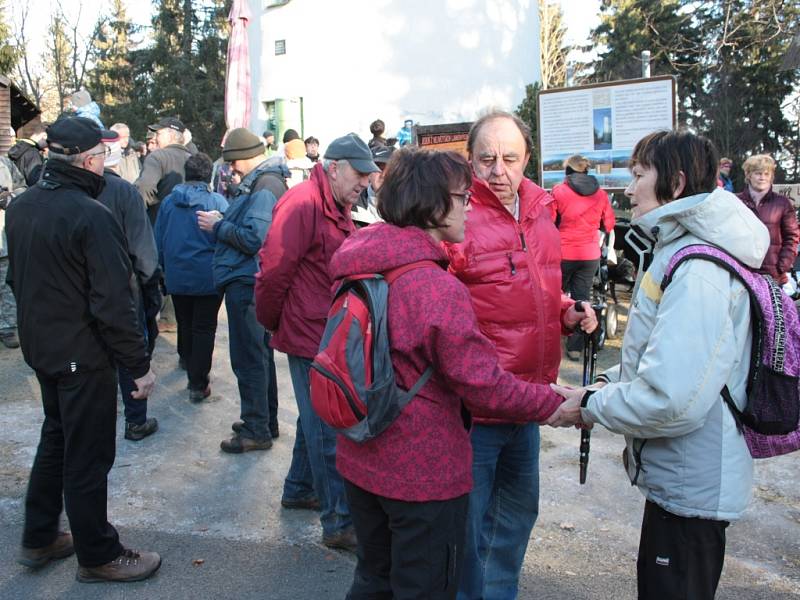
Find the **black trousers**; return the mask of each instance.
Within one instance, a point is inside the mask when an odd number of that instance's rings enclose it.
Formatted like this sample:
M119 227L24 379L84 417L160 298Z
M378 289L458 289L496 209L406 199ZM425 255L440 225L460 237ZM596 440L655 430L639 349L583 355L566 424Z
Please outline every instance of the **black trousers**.
M208 375L211 369L219 309L222 301L222 296L218 294L198 296L172 294L178 329L178 355L186 361L189 384L189 388L193 390L204 390L209 383Z
M116 558L123 550L116 531L107 521L107 476L115 458L117 374L114 368L73 374L52 378L37 374L41 389L45 418L25 500L25 522L22 543L26 548L39 548L51 544L57 535L62 507L66 510L79 564L86 567L99 566Z
M562 279L562 290L569 294L571 298L577 301L590 301L593 279L599 268L599 259L582 261L574 260L565 260L561 261ZM584 334L579 331L567 337L567 350L576 351L583 349Z
M347 596L347 600L368 600L451 599L456 597L460 576L466 525L468 495L445 501L411 502L393 500L373 494L345 480L345 489L358 542L356 567L352 586Z
M638 600L710 600L714 598L724 561L726 539L725 532L729 522L695 518L681 517L668 512L654 503L647 501L645 506L637 564Z

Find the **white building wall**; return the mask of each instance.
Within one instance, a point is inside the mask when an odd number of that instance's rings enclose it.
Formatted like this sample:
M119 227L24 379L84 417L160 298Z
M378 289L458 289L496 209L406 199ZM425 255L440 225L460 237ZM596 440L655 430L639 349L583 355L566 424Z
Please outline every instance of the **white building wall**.
M291 0L282 6L271 6L275 0L249 0L253 16L249 29L253 86L252 130L262 132L266 121L265 101L296 97L303 97L304 130L300 132L300 124L289 125L305 136L318 136L323 148L334 138L352 131L369 140L369 124L378 117L386 122L386 137L393 137L407 117L422 125L474 120L480 111L490 106L514 111L525 96L525 85L540 79L537 0ZM275 56L275 40L286 39L286 55Z

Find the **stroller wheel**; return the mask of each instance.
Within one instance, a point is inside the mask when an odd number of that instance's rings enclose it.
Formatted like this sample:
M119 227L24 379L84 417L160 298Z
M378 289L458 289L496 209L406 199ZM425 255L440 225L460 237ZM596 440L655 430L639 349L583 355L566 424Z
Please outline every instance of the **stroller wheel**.
M614 339L617 334L617 328L618 324L617 317L616 305L610 302L605 309L605 334L608 339Z

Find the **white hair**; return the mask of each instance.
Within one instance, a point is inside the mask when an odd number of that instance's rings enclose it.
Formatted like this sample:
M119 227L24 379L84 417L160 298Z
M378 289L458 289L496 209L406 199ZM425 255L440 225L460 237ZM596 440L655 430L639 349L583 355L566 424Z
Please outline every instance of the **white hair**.
M349 161L345 159L326 159L324 158L322 162L323 170L327 173L329 169L331 163L337 163L337 168L341 169L343 167L343 163L349 165Z
M67 155L52 151L48 153L48 160L56 160L64 162L73 166L80 166L88 156L101 150L105 153L105 146L101 141L98 145L86 151L76 154Z

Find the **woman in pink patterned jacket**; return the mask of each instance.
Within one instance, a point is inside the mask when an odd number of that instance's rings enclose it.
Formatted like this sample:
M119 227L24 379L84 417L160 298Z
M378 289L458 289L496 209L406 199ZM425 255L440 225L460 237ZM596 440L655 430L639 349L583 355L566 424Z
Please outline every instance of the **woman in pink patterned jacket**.
M500 368L493 344L480 333L467 288L446 270L447 259L440 242L462 242L470 199L471 171L466 161L456 153L407 150L397 151L388 166L378 200L379 211L385 222L371 225L348 237L331 260L331 276L338 280L353 274L381 272L425 259L434 263L404 273L389 287L388 318L393 364L399 386L409 389L431 364L433 375L390 427L374 439L359 445L340 435L337 441L337 466L345 484L358 542L356 574L348 598L399 597L454 598L459 580L469 492L472 486L472 456L466 411L477 416L494 416L516 421L544 421L560 403L546 385L523 382Z

